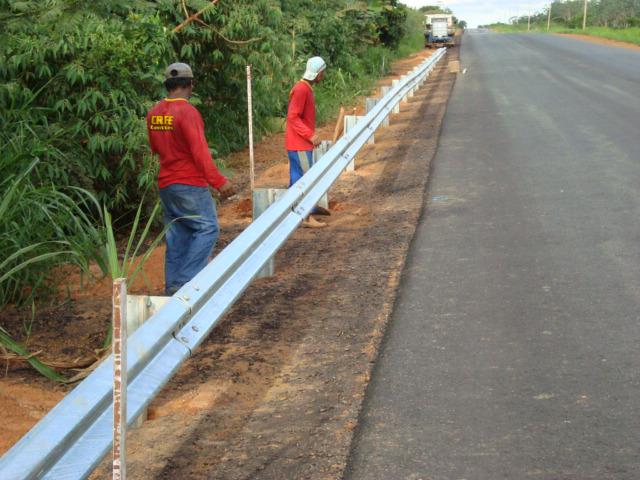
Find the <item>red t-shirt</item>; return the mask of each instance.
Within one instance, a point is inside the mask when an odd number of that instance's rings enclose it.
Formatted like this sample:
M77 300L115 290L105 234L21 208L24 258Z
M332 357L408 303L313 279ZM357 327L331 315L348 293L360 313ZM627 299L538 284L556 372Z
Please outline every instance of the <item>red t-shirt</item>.
M215 188L220 188L228 181L217 169L210 153L204 132L204 123L199 111L185 99L165 99L156 104L149 112L147 116L147 125L150 145L153 152L159 155L160 161L160 170L158 178L158 184L161 189L172 184L181 184L204 187L210 185Z
M314 96L311 85L306 80L300 80L292 89L290 93L285 132L285 144L286 150L303 151L313 150L313 144L311 140L315 132L315 117L316 117Z

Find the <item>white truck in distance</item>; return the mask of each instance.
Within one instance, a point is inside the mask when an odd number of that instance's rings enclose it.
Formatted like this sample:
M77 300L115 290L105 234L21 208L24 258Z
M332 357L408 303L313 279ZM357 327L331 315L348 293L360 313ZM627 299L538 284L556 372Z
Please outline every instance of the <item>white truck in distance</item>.
M453 21L453 15L449 14L427 14L425 17L425 47L434 47L440 45L449 46L453 46L454 44L455 27Z

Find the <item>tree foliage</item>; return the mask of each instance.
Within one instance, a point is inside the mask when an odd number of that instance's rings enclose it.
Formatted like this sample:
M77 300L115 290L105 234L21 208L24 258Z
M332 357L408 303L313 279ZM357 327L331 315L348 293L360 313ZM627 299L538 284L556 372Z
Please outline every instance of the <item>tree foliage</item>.
M417 10L426 14L452 14L452 10L448 8L444 8L438 5L426 5L421 7Z
M144 115L150 104L150 96L160 94L156 72L171 48L169 43L156 41L164 37L163 26L158 17L136 14L117 9L119 2L73 2L73 9L64 1L49 0L45 2L5 2L5 7L13 14L0 17L5 41L0 44L0 138L3 143L23 142L22 149L25 156L40 159L49 176L46 180L61 186L71 185L84 187L99 194L110 205L124 204L128 197L127 191L137 190L134 172L140 171L146 157ZM14 174L24 168L24 159L16 158L9 167Z
M7 214L0 219L0 247L4 260L0 265L0 304L29 297L52 264L73 261L81 264L91 257L101 234L96 230L103 204L117 216L136 209L142 193L154 186L158 162L150 156L144 118L149 108L165 94L162 87L164 66L176 61L191 63L196 76L195 101L204 117L209 141L219 155L244 147L246 132L245 65L253 65L256 133L266 132L274 117L284 117L290 87L301 75L307 57L321 54L331 67L318 92L321 118L348 92L354 94L371 76L383 73L406 30L407 9L395 0L364 1L348 0L141 0L0 0L0 165L3 175L0 185L0 206Z
M368 49L379 45L395 48L405 32L406 9L393 0L372 3L343 0L222 0L213 6L211 0L0 0L0 28L4 32L0 49L0 133L2 143L15 142L15 124L26 125L31 132L24 147L28 157L38 156L56 184L81 186L97 194L100 200L120 209L136 203L140 188L153 181L153 165L147 150L144 113L163 94L161 86L163 66L177 60L192 64L197 74L196 93L212 145L220 154L243 147L246 136L246 108L244 96L244 66L254 65L257 128L266 128L268 118L282 115L289 87L309 55L323 55L331 67L354 73L363 67L361 60ZM173 28L203 8L207 11L173 34ZM17 173L23 165L17 160L12 171Z

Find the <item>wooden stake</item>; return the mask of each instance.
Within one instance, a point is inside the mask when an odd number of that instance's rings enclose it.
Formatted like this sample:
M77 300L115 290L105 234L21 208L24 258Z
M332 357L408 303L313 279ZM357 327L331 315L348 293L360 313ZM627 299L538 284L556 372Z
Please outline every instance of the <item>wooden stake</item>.
M342 133L344 129L344 123L345 109L341 105L340 109L338 119L335 127L332 141L333 141L334 145Z
M254 156L253 133L253 119L252 96L252 75L251 66L247 65L246 69L247 75L247 91L248 113L248 124L249 146L250 168L250 181L251 191L253 191L255 187L255 171Z
M112 451L113 461L113 480L126 480L126 421L127 417L126 404L127 376L126 349L127 339L126 316L126 300L127 294L126 279L120 278L113 281L112 307L112 318L113 332L112 336L114 380L113 389L113 447Z

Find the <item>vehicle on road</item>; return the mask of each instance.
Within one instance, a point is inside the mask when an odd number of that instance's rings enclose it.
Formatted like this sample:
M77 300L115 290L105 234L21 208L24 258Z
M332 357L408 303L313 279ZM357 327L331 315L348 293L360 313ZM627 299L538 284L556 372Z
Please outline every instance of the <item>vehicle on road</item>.
M427 14L425 17L425 29L424 33L425 39L425 47L430 48L441 46L453 46L454 44L455 29L453 15L449 14Z

